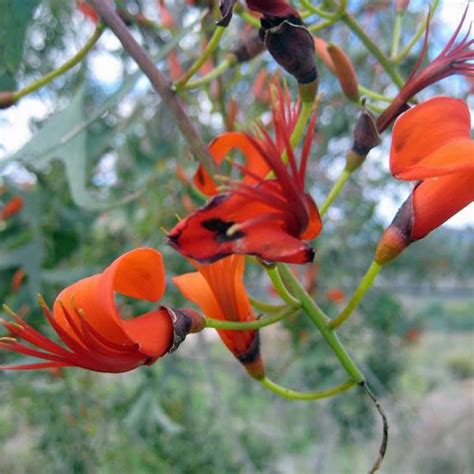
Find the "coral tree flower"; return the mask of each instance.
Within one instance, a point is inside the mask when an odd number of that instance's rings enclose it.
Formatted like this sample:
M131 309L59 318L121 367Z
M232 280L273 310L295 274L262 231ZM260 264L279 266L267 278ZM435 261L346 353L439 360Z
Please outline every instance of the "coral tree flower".
M470 115L466 104L462 100L445 97L436 97L410 109L399 117L394 126L390 158L390 166L392 174L399 179L410 180L421 180L401 207L393 221L380 240L376 253L376 261L381 264L387 263L402 251L411 243L424 237L462 209L474 201L474 140L470 138Z
M418 93L428 86L452 75L463 75L471 78L474 74L474 50L471 48L474 43L474 39L469 39L471 32L470 28L464 37L457 44L456 41L464 23L468 10L469 6L467 6L462 18L454 33L440 54L427 66L420 71L420 67L426 55L429 29L427 28L423 49L409 77L395 99L383 113L377 118L377 126L380 133L386 129L396 118L399 114L406 110L408 101Z
M172 279L186 298L198 305L204 314L209 317L225 321L250 322L256 319L251 307L243 281L245 257L233 255L209 265L201 265L197 262L193 262L199 272L188 273ZM260 353L258 331L252 330L235 331L227 330L216 330L226 346L243 365L249 374L253 377L259 379L264 378L264 367Z
M297 167L295 155L291 146L289 132L291 117L287 112L291 106L284 102L284 96L280 93L279 100L273 111L273 120L276 137L274 141L262 127L260 140L248 134L239 148L247 154L247 159L252 160L249 150L256 151L276 177L267 180L248 170L252 167L243 168L244 174L253 179L256 184L249 184L245 177L241 182L230 181L231 191L214 196L207 204L180 222L168 235L168 241L179 253L203 263L210 263L232 254L254 255L266 261L278 261L292 263L305 263L313 260L314 251L305 241L318 236L322 226L318 210L311 196L305 192L304 186L307 163L317 115L313 114L303 146L300 167ZM288 163L284 164L281 158L282 148L286 150L288 157Z
M165 272L161 254L151 248L140 248L124 254L118 258L103 272L78 281L62 291L56 299L52 313L44 303L43 309L47 319L64 345L60 345L37 331L16 314L13 322L1 321L12 337L0 338L0 348L45 360L44 362L12 366L0 366L1 369L22 370L73 366L95 371L115 373L126 372L144 364L149 365L170 351L175 349L189 331L203 329L197 314L190 310L177 310L162 306L132 319L125 319L121 316L114 300L115 292L131 297L149 301L157 301L163 294L165 287ZM18 338L30 344L19 343Z

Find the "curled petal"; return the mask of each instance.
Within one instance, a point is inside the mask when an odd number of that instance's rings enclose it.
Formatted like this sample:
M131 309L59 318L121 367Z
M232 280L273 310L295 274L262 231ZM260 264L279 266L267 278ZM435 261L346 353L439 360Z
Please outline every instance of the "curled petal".
M390 165L391 173L399 179L416 180L474 169L474 142L470 137L470 116L468 108L463 100L444 97L437 97L416 106L401 115L394 125L390 158Z
M161 254L153 249L143 248L131 251L118 258L102 273L81 280L63 290L56 299L53 310L55 320L75 339L80 339L72 327L66 312L79 324L78 309L92 329L115 344L129 345L137 342L141 351L149 357L157 357L164 354L170 346L172 338L172 325L166 311L154 311L130 320L122 319L116 306L114 296L115 292L131 297L155 302L162 296L165 285L165 274Z

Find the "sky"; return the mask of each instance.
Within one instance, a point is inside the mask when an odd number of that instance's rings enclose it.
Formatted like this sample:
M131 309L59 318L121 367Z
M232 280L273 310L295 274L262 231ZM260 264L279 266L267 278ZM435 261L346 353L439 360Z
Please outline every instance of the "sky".
M54 111L55 105L49 101L42 93L30 95L24 98L15 106L0 112L0 159L16 151L31 138L32 133L30 127L31 121L42 120ZM95 79L105 89L116 87L123 73L123 65L121 61L107 51L117 51L122 46L111 32L106 31L100 40L100 52L95 52L90 55L90 66ZM466 1L450 0L442 0L436 16L445 24L440 34L447 40L457 26L466 6ZM460 228L468 226L474 226L474 203L466 208L448 221L447 225ZM388 223L394 215L401 203L394 201L391 197L382 198L378 208L379 213ZM409 8L415 11L420 11L420 6L429 5L426 0L417 1L412 0ZM470 6L466 25L474 20L474 7ZM145 78L139 84L139 88L147 88L147 82ZM13 168L11 167L3 172L11 173ZM91 34L93 29L92 25L87 25ZM470 106L474 105L474 100L471 100ZM18 169L13 170L18 175Z

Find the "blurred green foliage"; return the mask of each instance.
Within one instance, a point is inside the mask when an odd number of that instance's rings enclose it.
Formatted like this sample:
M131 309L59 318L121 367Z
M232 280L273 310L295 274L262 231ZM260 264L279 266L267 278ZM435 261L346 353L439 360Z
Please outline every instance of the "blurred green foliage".
M114 376L82 372L76 369L30 373L0 373L0 453L3 473L112 473L117 471L147 473L355 472L367 468L378 433L370 404L357 389L322 403L287 402L267 393L248 378L215 337L192 336L178 353L129 374ZM31 123L32 139L2 161L0 205L17 195L25 199L22 211L0 225L0 299L23 315L32 324L49 333L35 299L40 291L50 304L62 288L107 266L116 256L136 246L152 246L163 252L169 277L190 270L189 264L163 243L165 233L185 211L185 190L174 174L178 162L191 177L196 168L166 109L133 68L132 63L108 35L81 66L34 95L47 106L49 117ZM399 415L398 404L403 397L423 396L440 387L445 379L426 377L427 384L419 383L416 353L425 334L472 331L473 300L472 293L474 249L473 231L441 229L411 248L384 273L341 335L380 396L386 399L392 421L403 431L412 424ZM376 208L382 196L401 196L408 188L394 185L386 167L387 141L378 157L371 156L331 210L322 235L318 240L314 297L329 314L335 314L341 305L327 298L327 289L340 288L349 297L372 258L373 249L386 223ZM54 0L20 2L2 1L11 12L22 2L17 23L6 23L16 31L1 29L3 38L15 39L14 59L0 68L1 88L27 84L67 59L86 40L92 28L71 3ZM303 390L328 387L342 380L343 374L331 353L303 316L299 316L263 333L263 349L269 373L280 383ZM343 165L357 108L345 100L332 76L321 66L321 88L324 93L309 172L311 192L320 203ZM188 110L206 141L223 130L222 114L230 98L238 98L237 128L246 130L269 109L251 94L255 73L263 67L277 69L267 54L236 70L230 71L206 89L184 95ZM189 32L186 28L201 12L176 1L171 10L179 25L173 35L164 30L136 30L162 70L167 73L166 51L179 43L179 59L185 67L195 56L200 33L209 35L211 19ZM353 60L362 82L392 95L387 79L376 72L374 59L338 24L324 31L324 37L343 46ZM392 6L374 11L360 8L359 19L386 50L389 46ZM448 451L417 472L461 472L468 461ZM100 81L100 61L106 58L122 61L124 74L111 84ZM254 267L247 270L250 293L269 300L268 284ZM242 23L236 16L214 60L217 64L238 39ZM472 369L464 356L444 360L455 379L472 377ZM155 2L123 1L131 12L156 15ZM420 8L407 12L403 41L418 22ZM165 299L168 304L184 304L170 283ZM18 289L12 288L12 278L20 268L27 275ZM407 74L420 48L416 48L401 69ZM387 472L397 473L397 461L388 459ZM19 359L2 351L1 363ZM439 365L443 364L435 350L427 349ZM419 366L433 368L426 360ZM354 9L360 2L349 2Z

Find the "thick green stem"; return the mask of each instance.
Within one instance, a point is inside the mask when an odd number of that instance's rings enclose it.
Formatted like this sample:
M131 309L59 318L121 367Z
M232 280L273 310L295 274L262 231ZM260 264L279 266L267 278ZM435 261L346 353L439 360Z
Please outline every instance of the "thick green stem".
M404 84L404 81L397 71L396 68L389 59L376 44L375 44L355 18L346 11L342 11L340 15L341 20L346 24L365 46L377 59L387 73L400 89ZM333 0L329 1L336 7L336 2Z
M348 319L372 285L376 277L381 270L383 266L374 261L373 261L365 275L361 280L357 289L356 289L349 302L342 312L333 320L329 324L330 329L336 329Z
M400 42L401 34L401 30L402 22L404 14L404 10L397 12L395 20L393 32L392 37L392 41L390 58L393 62L393 60L397 55Z
M234 56L229 56L215 68L205 75L200 78L193 81L187 83L182 89L187 90L197 89L203 86L208 84L225 72L228 69L235 64L235 60Z
M283 301L284 301L289 305L293 307L300 307L301 305L300 301L296 298L291 295L286 287L276 266L270 268L266 268L267 273L277 293Z
M332 397L349 389L355 385L355 382L351 380L329 389L313 392L299 392L279 385L265 377L259 381L264 387L284 398L292 400L314 400Z
M279 314L263 318L253 321L246 322L226 321L215 319L209 318L205 318L205 327L228 330L244 330L259 329L276 323L292 315L296 314L297 310L294 309L296 308L292 308Z
M336 182L333 186L329 194L323 203L320 208L320 214L321 216L325 215L329 208L338 196L343 188L345 184L351 175L351 171L344 169L344 170Z
M299 300L303 309L319 330L321 334L333 351L352 380L356 383L362 383L365 379L363 375L354 362L337 336L328 326L328 318L313 300L290 270L287 265L278 262L277 266L278 270L281 274L295 298Z
M182 89L193 75L196 74L203 65L215 50L218 45L220 40L226 29L225 27L217 26L214 32L205 49L183 76L181 79L179 79L175 86L176 90Z
M105 24L99 24L96 28L93 34L80 50L71 58L62 65L44 76L14 93L14 97L15 101L39 89L61 75L68 71L81 62L97 42L105 29Z

